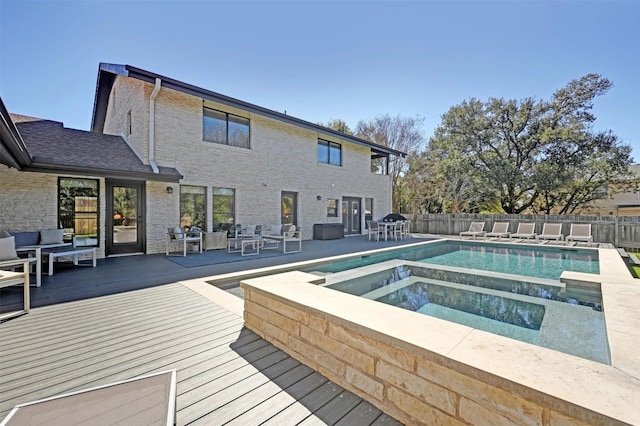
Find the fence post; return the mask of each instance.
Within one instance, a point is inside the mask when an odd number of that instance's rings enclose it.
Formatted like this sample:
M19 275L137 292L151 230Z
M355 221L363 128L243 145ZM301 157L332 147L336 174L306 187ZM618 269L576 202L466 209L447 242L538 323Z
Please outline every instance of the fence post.
M614 218L614 245L615 247L619 247L619 228L618 217L617 214Z

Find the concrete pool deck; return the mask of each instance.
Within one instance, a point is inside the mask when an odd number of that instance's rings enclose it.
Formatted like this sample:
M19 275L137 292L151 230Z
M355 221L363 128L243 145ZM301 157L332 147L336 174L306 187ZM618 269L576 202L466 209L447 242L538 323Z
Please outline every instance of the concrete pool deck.
M461 422L477 423L479 419L497 424L640 424L640 413L636 408L640 395L640 363L634 350L640 343L640 282L633 279L615 249L598 249L600 258L600 275L564 272L562 279L601 287L612 365L606 365L506 338L489 333L330 290L317 285L319 276L295 271L296 266L288 272L243 280L246 301L242 310L242 302L200 279L182 283L212 298L221 298L223 305L236 312L244 311L245 325L303 362L400 420L410 423ZM259 274L281 272L280 267L264 268Z

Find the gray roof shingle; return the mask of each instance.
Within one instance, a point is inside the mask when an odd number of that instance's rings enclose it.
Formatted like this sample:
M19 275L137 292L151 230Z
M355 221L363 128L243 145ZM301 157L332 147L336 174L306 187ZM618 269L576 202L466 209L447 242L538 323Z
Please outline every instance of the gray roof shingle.
M176 169L167 167L160 167L159 173L154 173L151 166L143 163L122 137L66 128L59 122L14 114L10 114L24 141L33 163L30 169L49 169L58 171L77 172L82 172L89 175L135 178L151 180L178 182L182 177Z

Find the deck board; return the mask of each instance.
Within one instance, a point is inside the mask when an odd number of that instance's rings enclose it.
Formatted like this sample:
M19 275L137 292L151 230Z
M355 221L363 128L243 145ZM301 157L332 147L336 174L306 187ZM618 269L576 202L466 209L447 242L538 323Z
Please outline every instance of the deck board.
M380 422L388 417L353 394L336 385L245 328L241 317L176 283L127 292L35 308L28 314L0 324L0 419L5 417L14 405L173 368L177 369L177 421L178 425L195 424L298 424L334 424L342 419L352 425L397 424Z

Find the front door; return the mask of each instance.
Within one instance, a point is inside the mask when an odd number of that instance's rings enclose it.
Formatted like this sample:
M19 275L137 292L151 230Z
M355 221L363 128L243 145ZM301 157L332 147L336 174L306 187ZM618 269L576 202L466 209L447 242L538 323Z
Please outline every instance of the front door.
M106 184L106 255L116 255L136 253L145 253L145 242L144 238L145 232L145 183L141 181L124 181L107 179Z
M342 220L344 227L344 231L345 235L361 234L361 211L360 207L361 199L354 197L343 197L342 202Z

